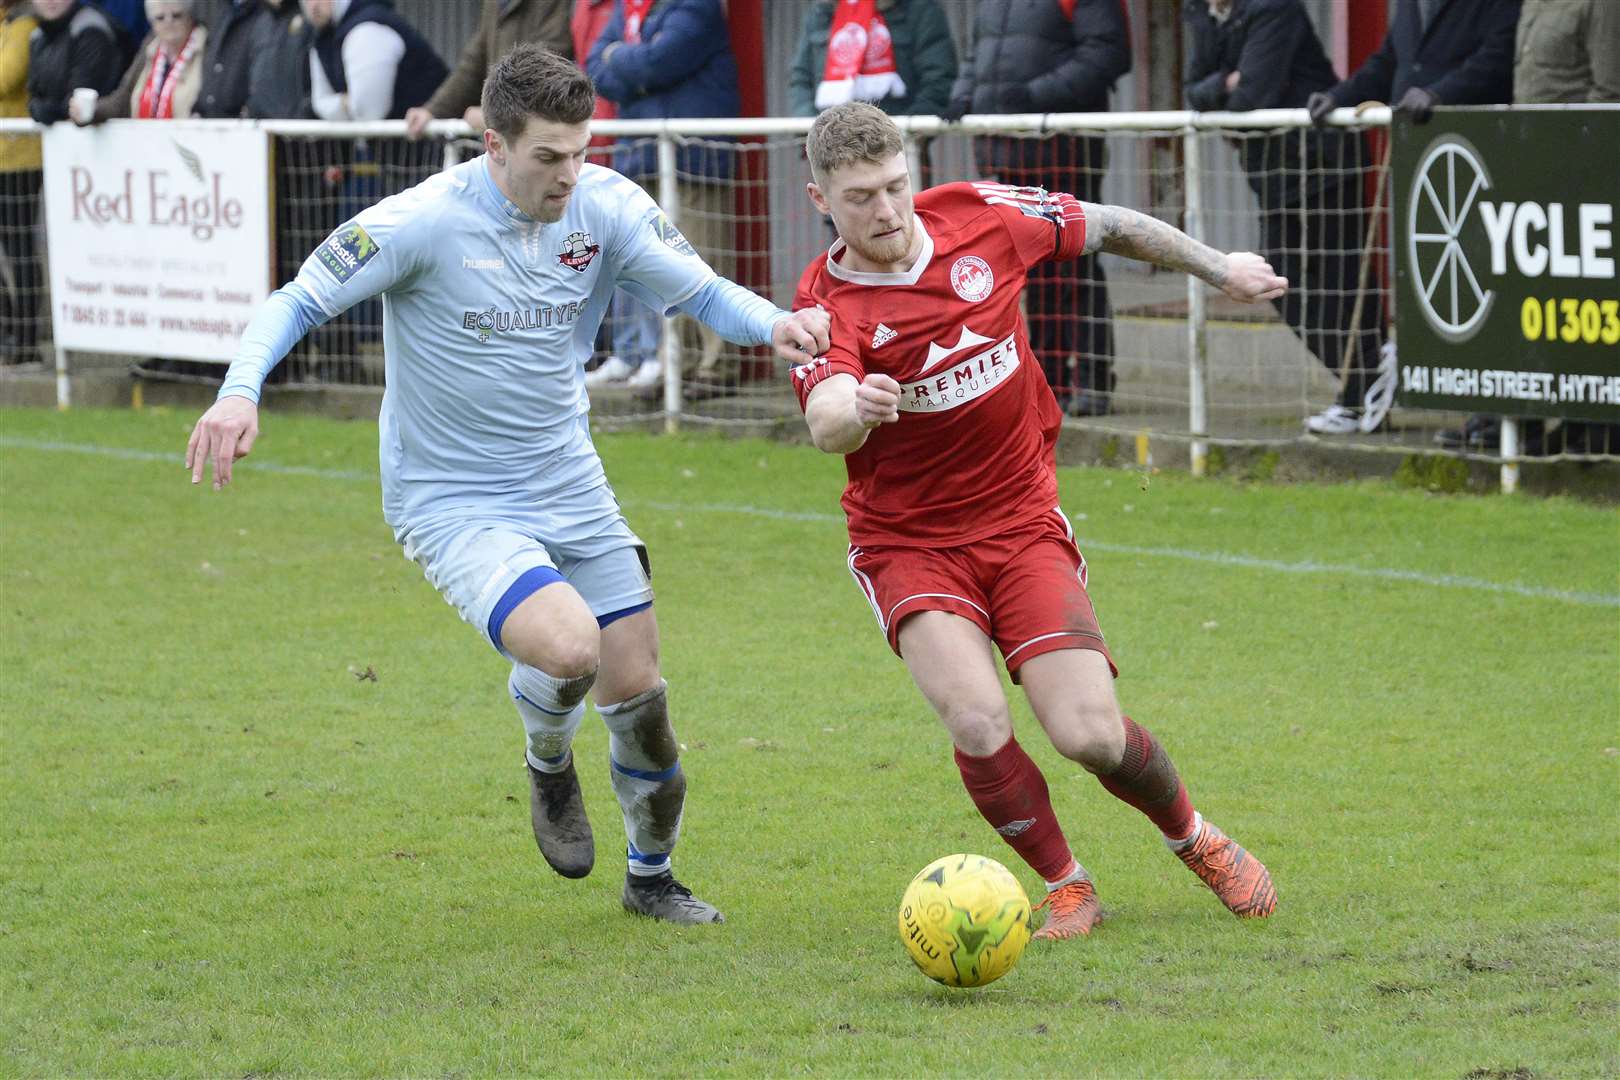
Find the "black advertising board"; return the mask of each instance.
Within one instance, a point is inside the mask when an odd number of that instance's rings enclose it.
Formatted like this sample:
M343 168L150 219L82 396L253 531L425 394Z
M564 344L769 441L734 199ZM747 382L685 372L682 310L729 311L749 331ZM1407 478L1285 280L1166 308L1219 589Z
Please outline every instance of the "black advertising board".
M1418 126L1398 118L1392 130L1393 245L1400 371L1397 401L1402 406L1509 415L1561 417L1620 422L1620 280L1617 276L1616 209L1620 201L1620 105L1438 110L1431 122Z

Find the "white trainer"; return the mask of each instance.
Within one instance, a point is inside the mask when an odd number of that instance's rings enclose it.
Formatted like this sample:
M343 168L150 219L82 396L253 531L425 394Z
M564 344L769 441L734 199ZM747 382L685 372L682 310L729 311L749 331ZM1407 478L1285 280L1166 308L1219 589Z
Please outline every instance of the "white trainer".
M1306 419L1305 426L1310 433L1335 435L1355 433L1360 430L1361 419L1359 412L1335 403L1323 411Z
M645 389L661 385L663 381L662 364L657 360L648 360L641 363L628 380L628 386L634 389Z
M610 355L595 370L585 373L584 382L588 389L623 382L631 376L633 370L628 363L616 355Z

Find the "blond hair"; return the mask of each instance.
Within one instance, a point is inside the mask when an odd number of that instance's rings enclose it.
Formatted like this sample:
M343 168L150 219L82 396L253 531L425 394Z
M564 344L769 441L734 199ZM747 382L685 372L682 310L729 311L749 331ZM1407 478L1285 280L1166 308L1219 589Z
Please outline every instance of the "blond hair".
M836 169L860 162L883 163L904 151L904 145L899 129L886 113L869 103L855 101L828 108L816 118L806 138L806 151L813 175L818 183Z

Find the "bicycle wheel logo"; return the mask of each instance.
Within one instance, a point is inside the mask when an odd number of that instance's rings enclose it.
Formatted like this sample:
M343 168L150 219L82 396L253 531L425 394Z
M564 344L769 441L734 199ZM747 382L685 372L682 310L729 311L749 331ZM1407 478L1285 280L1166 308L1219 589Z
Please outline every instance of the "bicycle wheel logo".
M1482 225L1466 230L1481 192L1491 190L1491 180L1480 154L1465 139L1447 134L1429 145L1414 173L1407 208L1408 263L1414 291L1426 321L1442 337L1453 342L1466 341L1480 331L1495 299L1494 291L1483 286L1471 264L1468 250L1481 251Z

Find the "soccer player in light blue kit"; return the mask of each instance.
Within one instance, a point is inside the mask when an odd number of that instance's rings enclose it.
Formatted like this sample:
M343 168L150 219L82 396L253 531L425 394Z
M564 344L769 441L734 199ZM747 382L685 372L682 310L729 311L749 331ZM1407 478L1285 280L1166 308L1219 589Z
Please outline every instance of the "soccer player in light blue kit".
M684 310L738 344L771 344L784 359L801 364L827 348L828 316L816 307L790 314L713 273L637 184L609 169L583 163L596 96L589 78L570 62L537 46L523 44L496 63L482 90L485 154L367 209L331 235L252 319L216 402L199 420L188 443L186 465L197 485L211 459L216 491L230 482L233 461L249 452L257 435L257 402L264 377L305 332L367 297L382 294L387 385L379 421L384 514L399 543L461 615L514 663L508 686L526 731L533 829L542 855L564 877L584 877L594 866L594 844L573 763L571 745L590 691L609 731L612 781L629 839L624 906L634 912L678 923L720 922L721 913L675 880L668 862L679 832L686 784L666 706L645 548L624 521L589 435L582 367L616 286L662 311Z

